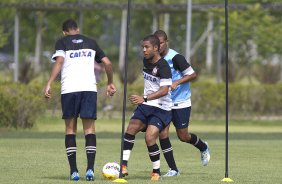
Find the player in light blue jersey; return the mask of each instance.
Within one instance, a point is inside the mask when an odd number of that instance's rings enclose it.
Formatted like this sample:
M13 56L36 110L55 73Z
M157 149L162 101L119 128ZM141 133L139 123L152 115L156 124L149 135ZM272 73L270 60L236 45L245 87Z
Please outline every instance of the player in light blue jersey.
M210 157L209 148L207 142L203 142L198 136L192 133L189 133L189 128L188 130L191 108L191 98L190 81L196 78L196 73L187 61L184 56L183 56L174 50L168 47L168 39L166 34L163 30L159 30L154 33L160 40L160 53L163 58L167 61L171 69L172 75L171 96L173 102L172 111L172 121L176 129L177 137L183 142L188 143L193 145L200 150L201 154L201 160L203 165L205 166L209 163ZM171 145L168 134L170 133L168 128L161 132L159 137L160 143L162 149L166 160L170 168L169 172L165 176L177 176L180 174L178 169L176 166Z

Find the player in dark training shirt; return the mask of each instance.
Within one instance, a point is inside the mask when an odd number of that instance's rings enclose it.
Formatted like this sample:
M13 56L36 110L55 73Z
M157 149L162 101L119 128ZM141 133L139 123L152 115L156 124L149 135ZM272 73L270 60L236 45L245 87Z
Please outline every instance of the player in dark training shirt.
M96 152L96 147L95 122L96 118L97 90L94 68L97 63L96 62L104 64L108 80L107 93L109 96L113 96L116 91L116 87L113 83L113 74L111 61L106 57L104 53L99 47L95 40L89 38L79 34L79 29L76 22L70 18L63 23L62 29L65 36L57 41L55 47L55 52L52 58L53 62L54 62L50 76L45 88L45 98L51 98L51 85L61 70L61 91L62 117L65 121L65 143L66 151L70 167L70 180L79 180L79 175L76 160L76 142L77 120L79 116L82 120L83 127L85 138L85 145L87 158L86 179L89 180L94 180L94 164Z
M138 105L132 116L124 136L123 158L122 169L123 175L127 175L127 164L134 144L135 136L138 132L147 128L145 134L145 139L151 162L152 162L153 170L151 174L151 180L160 180L160 151L156 141L159 135L159 132L165 129L171 121L171 100L169 88L172 83L170 69L167 63L159 54L159 39L153 35L149 35L143 39L143 45L142 43L144 57L143 61L144 65L143 71L144 83L144 95L131 95L129 99L133 105Z

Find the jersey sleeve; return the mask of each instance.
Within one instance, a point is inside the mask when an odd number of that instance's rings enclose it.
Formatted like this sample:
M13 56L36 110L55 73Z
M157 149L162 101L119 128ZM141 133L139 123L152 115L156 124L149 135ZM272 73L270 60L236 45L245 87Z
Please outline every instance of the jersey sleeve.
M172 85L172 76L170 68L168 64L164 59L163 61L165 62L161 62L163 63L159 65L159 69L160 81L160 86L168 86Z
M65 52L66 48L64 44L63 45L63 40L61 39L57 41L55 45L55 52L52 56L51 61L54 62L56 61L56 57L61 56L65 58Z
M99 46L95 40L94 43L94 50L96 51L95 60L96 62L101 63L102 58L106 57L105 56L104 52L103 51Z
M177 70L178 70L184 75L190 75L194 73L194 70L193 69L187 61L184 56L180 55L181 54L176 54L172 59L173 63L173 67Z

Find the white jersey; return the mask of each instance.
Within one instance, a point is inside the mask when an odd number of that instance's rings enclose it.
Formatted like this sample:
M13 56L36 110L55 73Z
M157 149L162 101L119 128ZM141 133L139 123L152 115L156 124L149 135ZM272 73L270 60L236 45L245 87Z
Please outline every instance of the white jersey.
M154 92L158 91L161 86L170 86L172 85L171 72L169 67L166 61L162 58L157 62L153 64L148 62L145 58L143 61L144 65L143 71L144 81L144 95L148 95ZM169 111L171 110L172 103L170 91L168 94L160 98L153 100L148 100L147 102L143 102L143 104L153 106Z
M97 62L101 62L101 59L106 56L94 40L88 38L82 35L76 34L78 35L68 35L57 41L55 48L56 51L51 60L55 61L56 57L60 56L64 57L64 62L62 67L61 76L61 94L72 93L70 92L89 91L97 91L96 82L94 71L95 59Z

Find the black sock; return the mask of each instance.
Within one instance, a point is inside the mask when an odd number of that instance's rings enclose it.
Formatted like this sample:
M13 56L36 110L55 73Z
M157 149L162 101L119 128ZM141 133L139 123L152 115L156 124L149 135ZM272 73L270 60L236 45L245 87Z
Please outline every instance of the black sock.
M96 153L96 135L94 134L88 134L86 135L85 136L85 144L87 159L87 170L90 169L94 170L94 164Z
M124 138L123 153L123 158L122 165L126 165L127 167L128 162L131 152L131 151L133 148L135 140L135 135L130 135L132 134L125 133Z
M159 173L160 175L160 152L159 148L157 144L155 144L151 146L147 146L149 154L150 159L153 165L153 173Z
M169 138L164 138L166 139L160 139L160 145L162 149L164 156L168 165L171 169L177 171L178 173L178 169L177 169L173 154L173 151Z
M70 167L70 172L71 174L76 171L77 173L78 171L76 161L76 149L77 151L76 144L76 136L73 134L69 134L65 135L65 143L66 151Z
M198 139L197 135L191 133L190 136L191 134L191 138L190 142L187 142L193 145L199 149L201 151L205 151L207 149L207 145L199 138Z

